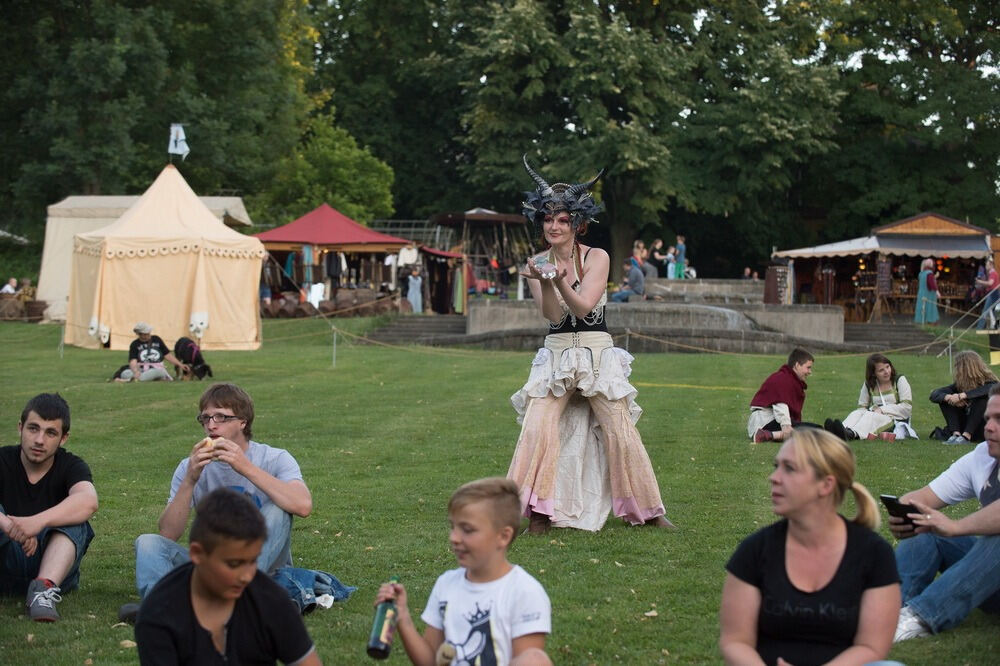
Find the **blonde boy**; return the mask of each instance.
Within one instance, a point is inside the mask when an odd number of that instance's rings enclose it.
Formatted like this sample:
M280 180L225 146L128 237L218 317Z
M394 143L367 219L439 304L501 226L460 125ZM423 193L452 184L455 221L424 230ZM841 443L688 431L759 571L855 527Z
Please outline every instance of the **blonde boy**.
M438 654L452 654L452 664L506 665L552 664L544 651L546 637L551 631L550 602L542 586L519 566L510 564L506 553L519 530L521 515L518 487L512 481L497 477L470 482L459 488L449 500L450 546L460 566L441 575L435 583L421 618L428 625L421 636L409 612L405 587L397 583L385 583L378 592L376 603L395 598L398 612L397 632L412 663L418 666L435 666Z

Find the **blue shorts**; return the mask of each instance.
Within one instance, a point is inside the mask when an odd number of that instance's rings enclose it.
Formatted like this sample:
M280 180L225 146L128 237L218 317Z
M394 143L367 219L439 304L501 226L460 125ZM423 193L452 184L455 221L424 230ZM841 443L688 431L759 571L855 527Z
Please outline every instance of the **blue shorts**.
M26 557L20 544L11 540L5 533L0 532L0 593L8 595L18 595L25 594L29 583L37 577L44 551L52 534L56 532L64 534L74 543L76 551L76 560L62 583L57 582L63 593L77 587L79 582L79 566L95 533L88 522L80 524L43 529L38 536L39 547L31 557ZM1 504L0 512L6 513Z

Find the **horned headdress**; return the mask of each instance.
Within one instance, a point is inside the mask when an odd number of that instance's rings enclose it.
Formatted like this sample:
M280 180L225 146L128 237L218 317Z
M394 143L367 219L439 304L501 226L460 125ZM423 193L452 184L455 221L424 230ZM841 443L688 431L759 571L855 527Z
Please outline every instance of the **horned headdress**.
M570 214L572 227L576 231L583 223L596 222L595 216L603 209L603 205L595 202L589 190L601 177L605 171L604 168L589 182L570 185L562 183L550 185L529 166L525 154L522 160L528 173L538 186L535 191L524 192L523 211L523 215L534 222L540 227L546 215L565 210Z

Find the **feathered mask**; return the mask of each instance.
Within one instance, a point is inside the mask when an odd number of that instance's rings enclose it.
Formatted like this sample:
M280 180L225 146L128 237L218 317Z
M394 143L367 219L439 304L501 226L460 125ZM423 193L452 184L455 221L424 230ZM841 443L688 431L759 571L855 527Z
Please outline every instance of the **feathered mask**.
M546 215L550 215L560 211L566 211L570 214L572 228L576 231L583 223L598 222L594 218L603 209L603 205L595 202L588 190L600 179L605 170L603 169L589 182L570 185L559 183L550 185L529 166L525 153L523 160L525 168L537 185L536 191L523 192L522 212L524 216L533 221L540 227Z

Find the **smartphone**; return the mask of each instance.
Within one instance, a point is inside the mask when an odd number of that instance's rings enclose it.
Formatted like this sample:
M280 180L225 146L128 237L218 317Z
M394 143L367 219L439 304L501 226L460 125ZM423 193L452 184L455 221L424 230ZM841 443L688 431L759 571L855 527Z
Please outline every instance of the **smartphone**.
M920 513L919 509L910 504L904 504L899 502L898 497L890 495L883 494L879 497L891 516L902 518L904 522L913 525L912 519L908 518L907 514L912 513Z

